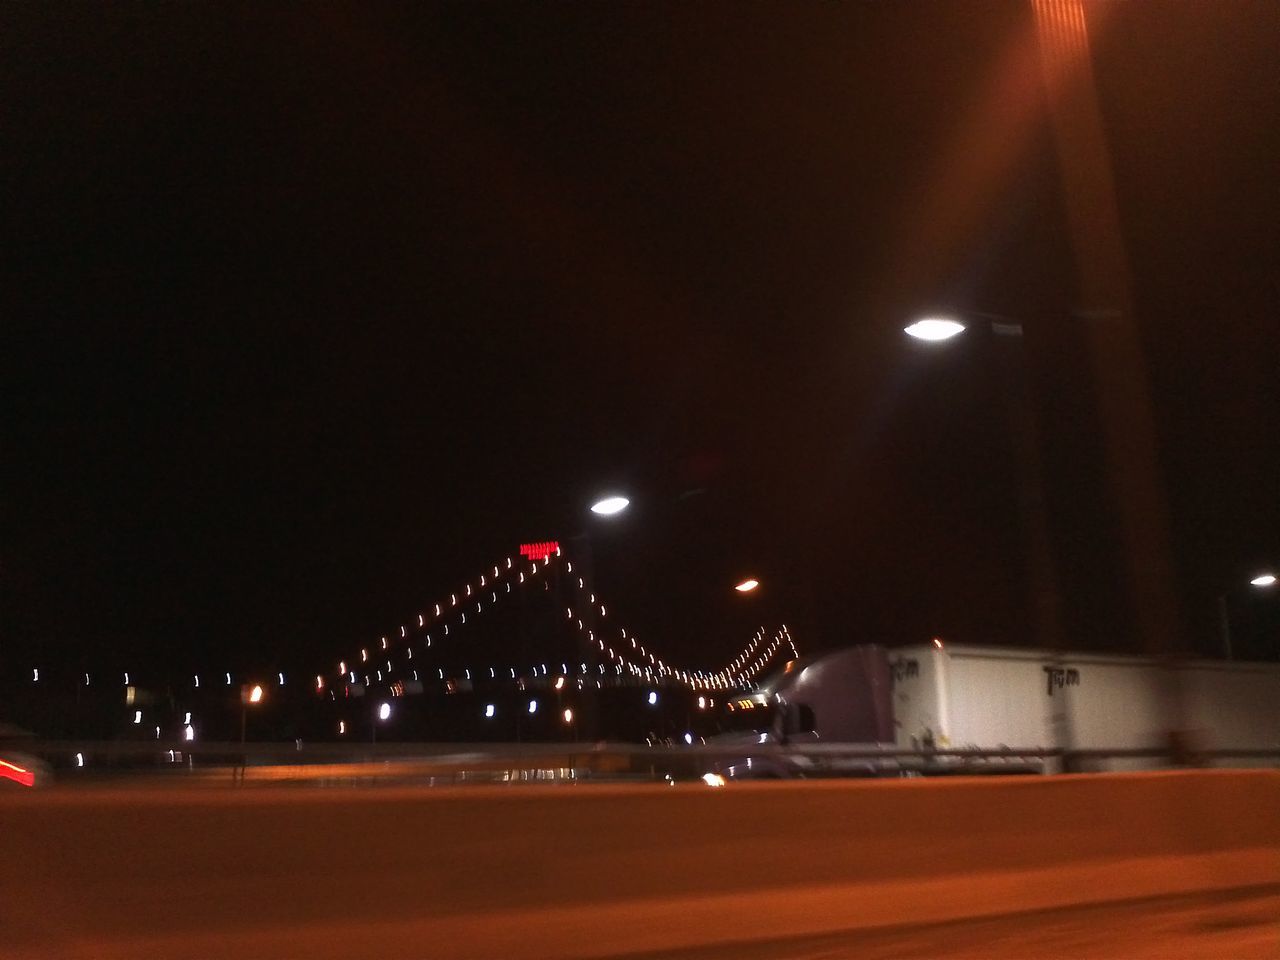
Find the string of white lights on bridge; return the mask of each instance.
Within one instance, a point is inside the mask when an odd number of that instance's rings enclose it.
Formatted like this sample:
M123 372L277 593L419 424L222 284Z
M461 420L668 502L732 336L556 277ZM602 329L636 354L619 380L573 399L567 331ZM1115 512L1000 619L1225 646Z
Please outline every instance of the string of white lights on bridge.
M674 681L696 690L728 689L753 684L785 646L794 659L799 651L785 623L765 645L766 631L762 626L738 654L721 669L714 671L692 671L669 665L624 628L618 627L618 650L583 619L581 603L585 600L591 610L587 621L598 611L601 622L609 618L607 605L589 589L580 574L569 579L579 596L579 613L572 605L565 608L566 617L612 668L613 676L626 676L651 682ZM573 563L564 558L559 546L543 555L541 564L533 558L526 570L509 557L450 595L448 601L432 605L430 614L418 613L418 629L423 630L422 647L431 649L434 639L452 635L450 628L466 624L469 604L475 602L473 616L484 612L486 602L492 607L515 586L539 580L547 590L550 586L544 575L556 563L563 562L565 574L573 575ZM386 653L386 683L396 673L392 660L391 641L384 635L379 638L380 652ZM406 661L413 660L413 639L408 626L399 626ZM462 669L463 677L446 677L442 667L436 670L438 680L474 679L485 672ZM343 660L338 665L338 675L357 683L357 673ZM548 675L546 662L531 668L532 676ZM372 663L368 647L360 649L360 664ZM371 675L384 683L382 667L374 666ZM414 681L421 681L416 667L404 667ZM489 679L498 679L498 668L488 666ZM316 676L316 689L324 689L324 677ZM606 675L606 663L596 663L600 675ZM512 680L517 678L516 667L506 667ZM364 671L366 685L372 680L367 665ZM588 664L583 662L580 673L588 673ZM567 662L560 672L570 674Z

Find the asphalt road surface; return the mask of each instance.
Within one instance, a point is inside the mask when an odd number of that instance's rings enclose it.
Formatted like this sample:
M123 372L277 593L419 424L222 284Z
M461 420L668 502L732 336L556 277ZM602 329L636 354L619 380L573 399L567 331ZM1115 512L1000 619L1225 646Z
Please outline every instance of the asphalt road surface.
M1072 958L1078 960L1276 960L1280 957L1280 887L1017 914L938 924L852 931L795 940L738 942L688 950L602 955L621 960L843 960L904 960L908 958L954 958L960 960L1034 960L1038 958Z

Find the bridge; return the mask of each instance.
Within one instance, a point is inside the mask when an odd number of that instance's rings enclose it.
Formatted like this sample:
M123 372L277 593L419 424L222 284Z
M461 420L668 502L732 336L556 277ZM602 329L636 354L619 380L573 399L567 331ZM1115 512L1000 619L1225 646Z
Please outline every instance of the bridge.
M711 692L748 688L781 657L798 658L799 651L785 623L770 632L762 625L735 656L716 669L699 669L674 662L614 621L605 602L558 544L548 544L547 552L535 558L504 558L417 614L415 622L405 623L338 662L332 680L349 688L357 686L395 696L421 691L428 682L456 684L486 680L541 684L553 673L578 685L680 685L690 690ZM543 605L562 611L569 643L515 665L511 650L489 651L488 662L475 648L468 648L467 627L474 631L478 620L520 600L528 602L530 594L543 599ZM325 677L316 676L317 690L325 689Z
M643 722L625 722L619 714L659 704L659 697L674 693L679 710L695 703L698 711L713 709L717 694L751 688L771 669L800 655L787 624L758 628L735 655L719 666L700 668L674 659L670 653L621 624L584 570L555 541L523 546L521 555L502 557L392 629L365 642L337 661L331 673L314 676L314 689L340 712L334 723L338 737L399 728L404 736L439 738L441 728L456 736L485 738L489 731L467 726L465 715L490 722L495 739L599 736L603 731L629 739L646 738ZM407 729L403 712L415 696L462 695L466 703L443 708L432 700L436 729L426 734L420 725ZM691 720L664 734L692 742L699 737ZM608 696L604 691L638 691L639 697ZM549 704L555 713L549 722L536 717ZM648 738L664 738L658 721Z
M30 724L46 737L130 739L182 743L198 739L307 739L512 740L593 738L604 735L633 740L699 738L697 716L709 717L719 694L753 688L768 672L800 654L787 624L760 625L725 662L711 666L682 662L674 651L627 628L595 587L588 573L556 543L547 542L495 560L397 623L338 653L327 670L308 675L296 670L199 670L171 676L125 664L67 672L30 666L21 677L7 676L12 718L32 717Z

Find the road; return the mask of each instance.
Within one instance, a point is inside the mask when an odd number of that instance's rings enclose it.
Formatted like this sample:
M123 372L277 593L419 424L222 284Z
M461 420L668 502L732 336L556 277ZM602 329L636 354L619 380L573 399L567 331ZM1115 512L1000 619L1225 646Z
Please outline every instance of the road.
M1022 913L974 920L854 931L783 940L744 941L686 950L600 955L615 960L885 960L944 958L951 960L1033 960L1068 957L1080 960L1275 960L1280 957L1280 887L1202 895L1152 899L1129 903Z
M496 786L428 788L205 787L13 790L0 797L0 960L109 960L138 957L246 960L277 957L466 960L585 960L654 958L1103 957L1280 958L1275 923L1280 906L1280 773L1198 771L1185 773L869 782L848 781L707 785Z

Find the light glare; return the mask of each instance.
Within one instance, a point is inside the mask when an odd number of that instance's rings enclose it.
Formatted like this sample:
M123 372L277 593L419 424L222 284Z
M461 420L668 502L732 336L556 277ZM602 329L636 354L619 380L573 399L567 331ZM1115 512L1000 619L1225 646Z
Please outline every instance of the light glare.
M612 516L620 513L628 507L629 503L629 499L622 496L610 496L601 499L592 505L590 509L593 513L603 516Z
M965 325L949 318L933 317L919 320L904 328L904 332L916 339L932 342L945 341L961 333L966 329Z
M745 593L755 590L759 585L759 581L753 578L749 578L741 582L734 587L735 590L741 593Z
M1277 577L1273 574L1269 573L1265 573L1255 577L1250 581L1251 585L1258 587L1269 587L1274 585L1277 581Z

